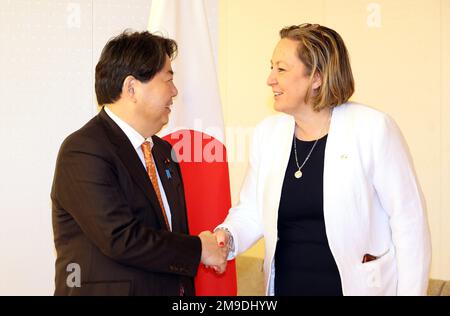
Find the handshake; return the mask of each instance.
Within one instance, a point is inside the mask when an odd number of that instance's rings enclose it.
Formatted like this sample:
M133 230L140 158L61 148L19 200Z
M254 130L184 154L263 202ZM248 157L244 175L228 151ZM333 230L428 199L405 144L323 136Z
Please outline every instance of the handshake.
M230 233L223 229L217 229L213 234L209 231L204 231L199 234L201 241L202 246L201 261L207 268L212 268L217 274L221 274L225 272L227 263L227 258L230 250L229 245L230 237Z

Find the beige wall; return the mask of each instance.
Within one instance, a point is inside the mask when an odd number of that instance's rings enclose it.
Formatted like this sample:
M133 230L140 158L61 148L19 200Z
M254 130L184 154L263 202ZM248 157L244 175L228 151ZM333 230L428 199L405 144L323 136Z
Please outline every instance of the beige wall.
M450 95L450 0L386 0L382 1L344 0L315 1L293 0L220 0L219 73L226 126L232 130L237 127L252 127L263 118L273 113L271 91L265 84L273 48L278 39L278 30L287 25L307 22L324 24L338 31L344 39L350 52L356 83L356 92L352 100L370 105L390 114L398 123L408 141L427 202L433 245L432 277L450 279ZM233 204L237 203L239 190L246 171L246 161L230 161L230 172ZM263 247L260 243L245 255L263 257Z

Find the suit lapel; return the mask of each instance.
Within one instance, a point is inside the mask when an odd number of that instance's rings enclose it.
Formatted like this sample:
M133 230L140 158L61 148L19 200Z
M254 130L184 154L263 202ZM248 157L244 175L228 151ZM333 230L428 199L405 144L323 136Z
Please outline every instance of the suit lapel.
M335 223L340 221L337 217L341 217L343 213L351 209L359 209L353 205L354 201L359 201L359 198L352 198L355 183L352 181L354 172L352 169L352 161L356 158L352 149L351 142L354 142L354 133L352 129L351 117L345 112L348 107L347 103L333 109L328 136L325 152L324 165L323 185L324 189L323 194L323 204L325 223ZM326 228L328 236L334 236L335 233L339 234L340 227L333 225L328 225ZM332 241L336 239L330 238L330 246L334 251Z
M110 140L116 147L118 156L127 170L131 178L142 191L150 202L158 218L160 225L163 229L166 229L166 225L164 219L156 194L146 170L143 165L131 143L125 133L120 128L106 113L103 108L99 114L100 118L109 132L106 134L109 136Z
M263 207L264 213L264 222L266 231L271 233L266 236L267 246L266 250L272 256L274 255L277 238L277 231L278 213L284 178L291 151L295 127L295 122L293 117L286 115L282 121L274 128L270 132L271 136L267 143L260 146L266 146L266 154L264 154L264 163L261 168L266 170L264 185Z
M170 157L165 155L160 141L157 137L153 137L154 146L153 147L152 152L157 170L167 198L170 208L172 224L172 231L186 233L185 229L183 229L183 222L186 220L180 204L180 196L179 187L181 183L175 164Z

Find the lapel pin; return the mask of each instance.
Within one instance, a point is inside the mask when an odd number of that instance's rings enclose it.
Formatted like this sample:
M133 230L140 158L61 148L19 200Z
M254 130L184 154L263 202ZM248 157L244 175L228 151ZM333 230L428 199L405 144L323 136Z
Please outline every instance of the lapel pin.
M172 177L169 169L165 169L165 172L168 179L171 179Z

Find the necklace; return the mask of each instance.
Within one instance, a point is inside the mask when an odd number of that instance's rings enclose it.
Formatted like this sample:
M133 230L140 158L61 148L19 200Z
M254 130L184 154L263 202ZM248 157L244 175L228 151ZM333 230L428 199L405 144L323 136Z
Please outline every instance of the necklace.
M294 143L294 152L296 165L298 169L294 174L295 178L299 179L300 178L301 178L303 174L301 170L306 163L309 159L320 138L316 139L314 143L307 156L303 162L301 166L299 166L297 154L296 144L296 140L295 131L294 133L293 141ZM324 129L327 124L331 119L331 114L330 117L327 122L322 128L319 136L321 135Z

